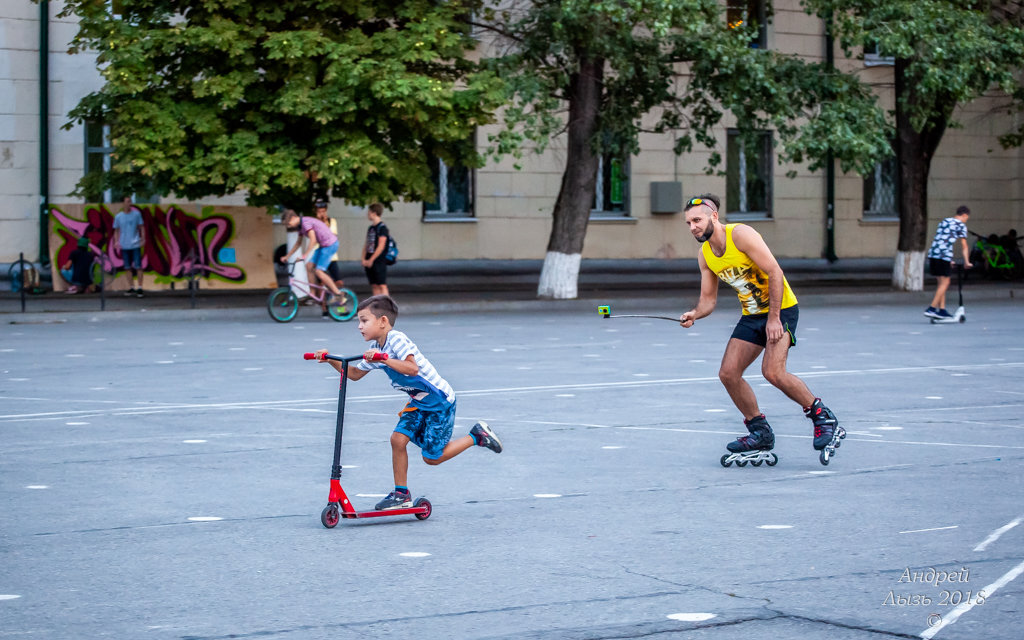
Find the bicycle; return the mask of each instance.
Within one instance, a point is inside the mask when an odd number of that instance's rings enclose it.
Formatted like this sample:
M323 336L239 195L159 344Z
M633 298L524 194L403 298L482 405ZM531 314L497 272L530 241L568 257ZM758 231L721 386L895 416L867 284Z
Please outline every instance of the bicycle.
M991 234L987 237L972 231L969 232L978 239L971 252L971 262L975 264L983 277L1008 280L1018 279L1024 272L1024 265L1019 259L1015 261L1002 240L997 234ZM1017 240L1015 236L1006 236L1013 241L1013 253L1019 256L1020 252L1016 247Z
M322 303L326 302L326 309L329 317L338 322L348 321L356 315L358 300L354 292L346 288L339 288L340 295L334 296L324 285L302 281L294 279L295 262L288 264L288 286L280 287L271 292L267 303L268 311L272 319L280 323L289 322L295 318L299 309L299 298L295 293L294 289L298 289L301 293L317 302Z

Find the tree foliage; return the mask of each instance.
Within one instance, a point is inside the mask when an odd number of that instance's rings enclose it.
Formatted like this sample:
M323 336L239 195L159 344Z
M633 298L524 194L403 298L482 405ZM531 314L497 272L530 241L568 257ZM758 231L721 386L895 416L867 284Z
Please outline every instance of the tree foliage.
M466 59L466 50L474 46L465 24L463 2L419 0L123 0L119 17L110 15L109 4L92 0L69 0L63 13L77 15L81 26L71 51L96 51L105 85L84 98L70 114L72 120L108 123L116 152L111 173L88 178L103 184L80 184L80 191L114 187L125 192L153 191L195 199L244 191L252 205L284 203L299 207L326 193L357 203L432 198L430 158L474 166L478 161L470 141L476 126L489 122L501 96L501 82Z
M876 44L880 54L893 57L896 105L885 131L895 138L901 183L900 203L901 219L898 249L902 255L922 255L927 241L927 189L930 164L948 126L960 126L955 119L956 108L983 96L1003 96L1002 105L1012 113L1024 108L1024 87L1021 74L1024 51L1021 2L1014 0L803 0L806 10L833 17L836 35L847 56L857 55L857 49L868 43ZM897 260L894 282L898 287L913 290L922 288L921 268L916 259ZM1000 140L1005 147L1024 143L1024 126L1004 132Z
M569 81L583 59L599 59L605 61L598 130L592 141L595 152L621 156L639 152L639 133L677 133L676 153L690 151L695 143L716 150L715 128L729 111L736 116L736 127L748 133L760 129L775 129L781 146L781 161L809 162L811 170L818 168L830 152L849 170L870 171L875 161L891 152L887 139L876 132L885 125L871 91L853 77L782 53L749 46L758 24L729 25L722 6L714 0L517 0L484 14L483 25L502 37L506 49L488 60L489 66L509 82L512 105L503 113L506 127L495 140L496 152L516 152L528 140L539 150L566 127L565 111L572 100ZM711 169L720 163L720 153L711 154Z

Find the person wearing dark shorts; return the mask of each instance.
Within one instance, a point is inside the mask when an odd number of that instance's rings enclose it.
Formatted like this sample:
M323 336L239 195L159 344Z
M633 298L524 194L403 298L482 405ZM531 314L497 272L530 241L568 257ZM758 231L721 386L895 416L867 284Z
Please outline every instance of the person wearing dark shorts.
M753 388L743 378L744 372L763 351L762 374L767 381L801 406L813 425L813 447L818 450L825 449L839 425L835 415L809 389L805 382L786 369L789 349L796 345L796 329L799 315L796 297L789 285L780 266L760 235L750 226L742 224L723 224L718 220L719 198L709 193L690 199L684 209L687 223L692 234L702 246L698 256L701 278L700 298L695 308L680 315L680 324L685 328L691 328L695 321L711 314L717 303L718 279L735 288L743 313L727 345L718 376L740 412L749 433L728 444L727 449L732 453L773 449L775 435L759 407Z
M372 290L372 295L390 295L387 283L387 265L385 254L389 236L389 231L386 225L382 222L383 206L377 202L368 207L367 216L371 223L367 232L364 256L361 262Z
M925 316L934 319L952 318L952 315L946 309L946 293L950 284L953 260L953 245L959 241L961 247L965 268L970 268L969 251L966 238L967 234L966 224L971 212L967 206L962 205L957 208L955 216L941 220L928 253L930 274L936 277L937 284L935 293L930 305L924 312Z

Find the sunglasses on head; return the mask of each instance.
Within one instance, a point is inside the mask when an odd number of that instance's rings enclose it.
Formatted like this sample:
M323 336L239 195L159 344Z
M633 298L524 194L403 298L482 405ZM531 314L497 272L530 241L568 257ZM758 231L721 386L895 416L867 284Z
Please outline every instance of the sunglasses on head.
M708 207L714 211L717 211L717 208L713 201L703 198L697 197L689 200L686 205L687 210L693 207L698 206L703 204Z

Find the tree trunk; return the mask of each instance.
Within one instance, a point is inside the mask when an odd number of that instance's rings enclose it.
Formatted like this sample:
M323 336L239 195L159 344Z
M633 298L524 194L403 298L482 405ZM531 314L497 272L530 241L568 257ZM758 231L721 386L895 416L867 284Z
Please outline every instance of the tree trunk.
M900 180L900 222L897 254L894 264L892 283L895 288L907 291L923 290L924 258L927 239L927 191L930 165L957 102L952 98L940 99L934 104L923 104L916 91L916 80L906 77L907 59L897 59L895 63L897 152ZM931 114L919 132L913 125L912 114L923 111Z
M545 259L538 287L538 297L560 299L576 299L580 261L595 188L598 157L593 151L592 142L598 127L598 117L603 81L604 59L581 59L578 72L570 78L568 132L566 164L560 189L553 212L553 222Z

